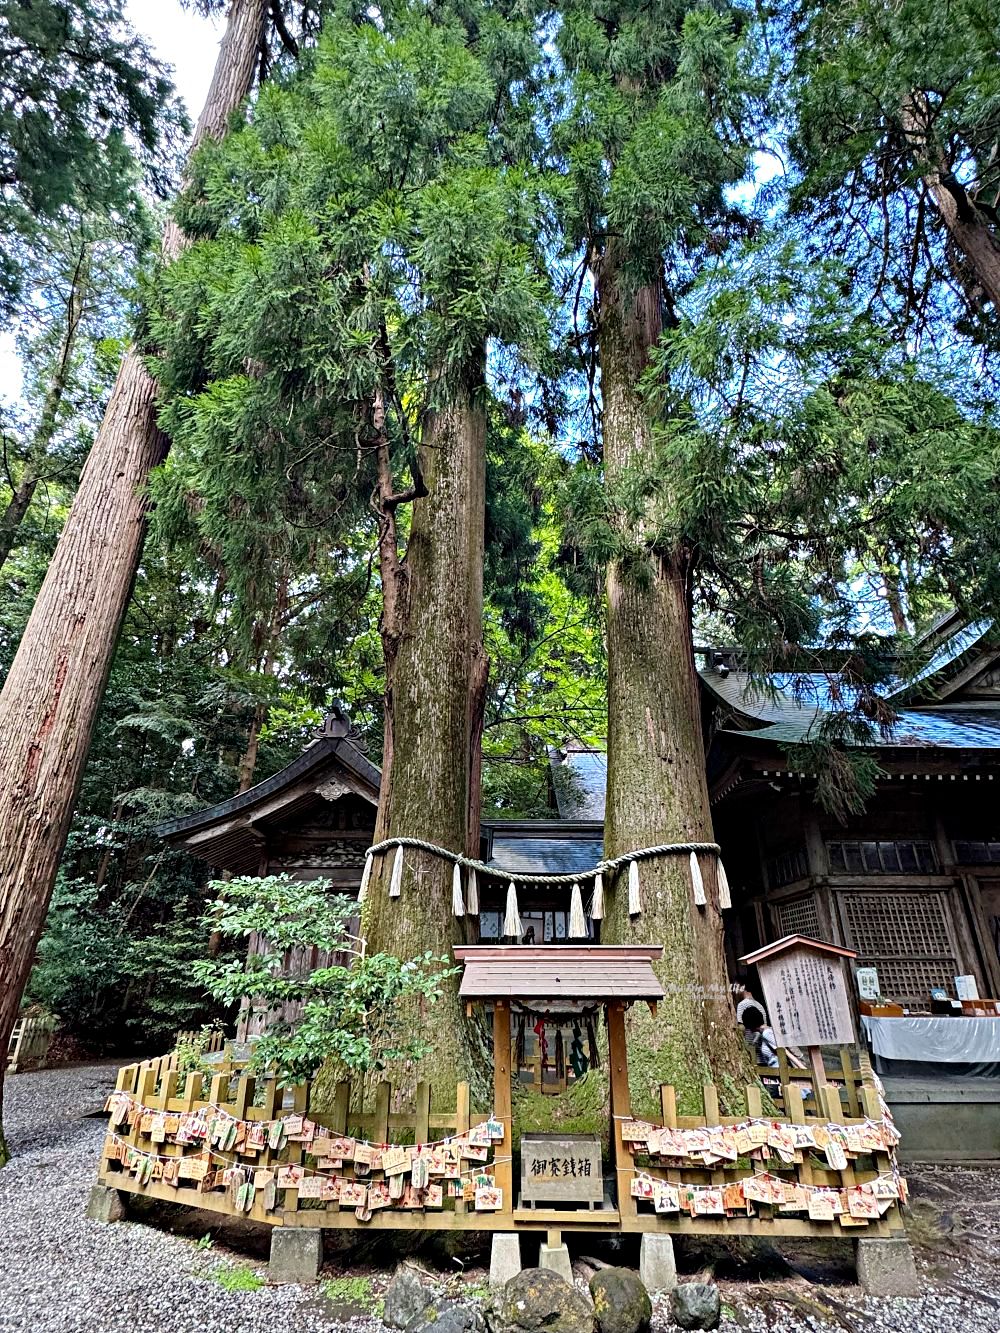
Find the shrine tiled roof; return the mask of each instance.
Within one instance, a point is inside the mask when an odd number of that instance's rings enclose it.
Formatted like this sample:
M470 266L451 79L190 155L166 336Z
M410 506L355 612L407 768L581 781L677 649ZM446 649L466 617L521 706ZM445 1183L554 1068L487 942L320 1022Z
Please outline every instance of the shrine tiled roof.
M593 868L603 855L603 843L601 838L585 839L558 837L505 837L497 833L493 840L493 852L490 864L509 871L539 874L584 872Z
M879 748L928 748L982 750L1000 749L1000 705L939 706L934 708L900 710L896 723L888 735L876 736L870 744ZM818 714L802 709L797 716L793 713L762 728L749 730L727 729L724 734L785 745L804 742L814 736Z

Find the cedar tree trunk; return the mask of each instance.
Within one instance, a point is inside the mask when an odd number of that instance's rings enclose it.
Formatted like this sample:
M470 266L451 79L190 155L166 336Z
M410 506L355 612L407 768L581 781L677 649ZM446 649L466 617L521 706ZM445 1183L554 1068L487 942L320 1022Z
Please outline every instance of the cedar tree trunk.
M385 740L376 841L395 835L420 837L452 850L475 852L478 847L478 752L487 666L482 640L485 455L484 357L479 357L448 405L425 416L418 462L423 484L415 497L405 559L397 560L394 522L383 521L381 549L383 600L382 638L386 662ZM376 859L361 919L370 950L408 959L429 951L443 957L463 937L462 922L452 914L452 865L444 860L406 848L401 897L387 897L394 852ZM455 978L435 1007L430 1020L434 1049L418 1071L442 1102L453 1100L455 1081L470 1076L475 1068Z
M74 807L93 730L142 549L146 526L146 485L150 472L164 458L168 443L156 424L156 386L135 349L125 355L101 426L81 476L80 485L0 697L0 973L0 1051L5 1051L32 964ZM265 17L266 0L233 0L210 91L195 131L192 149L206 136L221 137L231 116L251 90ZM163 235L163 254L169 261L185 243L177 225L169 221ZM0 1164L7 1158L0 1130Z
M44 400L40 417L30 443L23 471L9 503L0 521L0 571L16 543L19 529L43 474L43 464L56 431L60 409L70 375L73 352L84 310L89 276L89 250L87 244L81 241L67 299L66 319L55 369Z
M644 586L613 562L606 577L609 720L605 854L610 857L657 843L713 840L698 689L691 639L687 551L682 547L655 555L650 585ZM702 1083L714 1080L727 1104L737 1104L750 1072L744 1042L736 1027L724 960L722 918L718 908L714 857L700 858L710 905L694 907L687 855L640 861L642 914L629 918L626 874L619 875L609 892L602 938L608 943L663 943L664 959L655 967L667 993L654 1019L641 1005L630 1011L629 1062L634 1105L646 1114L659 1110L659 1084L673 1083L685 1112L700 1106ZM597 267L605 470L609 486L628 468L647 462L652 450L650 421L637 385L661 331L662 289L658 283L627 291L611 244Z

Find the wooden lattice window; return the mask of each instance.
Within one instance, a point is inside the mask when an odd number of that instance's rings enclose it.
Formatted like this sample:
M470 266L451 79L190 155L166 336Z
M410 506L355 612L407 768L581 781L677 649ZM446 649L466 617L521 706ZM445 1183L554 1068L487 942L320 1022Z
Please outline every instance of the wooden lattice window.
M774 904L775 913L780 936L799 934L815 939L825 938L820 933L820 927L816 897L811 893L800 897Z
M929 840L907 840L875 841L832 841L827 843L831 872L853 874L934 874L939 869L934 845Z
M1000 841L956 841L954 845L955 849L956 860L961 864L1000 864Z
M771 857L766 864L768 882L771 888L777 888L808 876L808 863L804 848L796 848Z
M951 930L949 906L945 894L896 891L875 892L845 892L838 895L847 944L858 951L858 965L873 965L878 969L881 993L885 996L906 1004L926 1005L932 986L953 987L955 975L960 972Z

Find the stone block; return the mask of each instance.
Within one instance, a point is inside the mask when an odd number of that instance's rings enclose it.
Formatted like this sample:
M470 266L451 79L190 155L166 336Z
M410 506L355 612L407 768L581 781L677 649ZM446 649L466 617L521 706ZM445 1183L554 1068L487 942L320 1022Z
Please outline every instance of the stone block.
M495 1232L492 1237L489 1284L492 1289L501 1288L521 1271L520 1238L517 1233Z
M551 1246L543 1242L540 1247L538 1268L556 1273L572 1285L573 1279L572 1270L568 1248L565 1243L555 1246Z
M86 1217L104 1223L113 1223L123 1220L126 1215L125 1201L122 1192L114 1188L101 1184L96 1184L92 1187L86 1210Z
M889 1239L869 1238L856 1241L856 1264L859 1283L868 1295L879 1297L916 1296L920 1291L920 1285L910 1244L905 1238Z
M644 1286L651 1294L673 1291L677 1284L676 1265L672 1235L644 1233L641 1238L640 1248L639 1275Z
M323 1252L321 1228L274 1227L272 1231L268 1275L272 1283L312 1283L317 1280L322 1263Z
M652 1303L647 1289L635 1272L630 1269L612 1266L601 1269L592 1277L589 1286L594 1305L595 1317L599 1333L648 1333L652 1315Z
M674 1323L684 1330L713 1330L718 1327L721 1317L721 1300L718 1287L712 1282L685 1282L676 1286L671 1297L671 1313Z

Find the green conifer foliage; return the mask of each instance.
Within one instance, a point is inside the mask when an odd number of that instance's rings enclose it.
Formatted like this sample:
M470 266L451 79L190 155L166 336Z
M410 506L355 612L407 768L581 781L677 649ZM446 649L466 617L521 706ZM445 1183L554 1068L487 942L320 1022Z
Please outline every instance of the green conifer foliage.
M810 230L816 249L833 249L868 287L876 312L903 336L918 336L944 350L954 341L954 329L996 351L996 310L1000 299L1000 153L1000 29L989 6L978 0L960 0L944 5L928 0L791 0L779 8L778 37L787 54L788 120L796 211Z
M136 206L140 163L162 177L167 147L182 118L173 98L173 87L163 66L154 59L145 43L121 20L120 6L104 0L1 0L0 15L0 311L16 300L32 261L32 244L45 226L65 218L67 211L96 215L131 212Z

